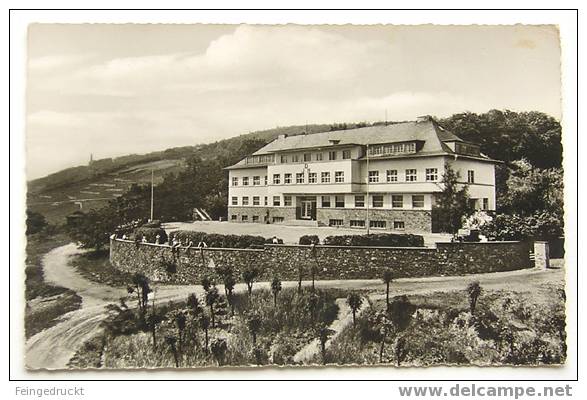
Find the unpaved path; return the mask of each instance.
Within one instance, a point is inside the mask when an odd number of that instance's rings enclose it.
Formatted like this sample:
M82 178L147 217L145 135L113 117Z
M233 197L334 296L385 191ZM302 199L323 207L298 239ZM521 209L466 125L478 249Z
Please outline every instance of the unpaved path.
M117 303L121 297L128 296L125 290L96 283L86 279L68 262L69 258L81 252L73 243L53 249L43 257L44 278L47 282L73 290L82 298L81 308L60 317L60 322L52 327L42 331L27 340L25 345L26 357L25 363L28 369L64 369L71 358L84 342L101 332L101 323L107 316L105 306L111 303ZM542 271L532 269L509 272L473 275L464 277L444 277L399 279L392 283L391 288L393 295L422 293L463 289L471 280L477 280L487 289L516 289L533 284L561 279L564 275L563 270L550 270ZM184 299L191 293L203 294L201 286L192 285L180 286L165 285L156 288L156 301L166 301ZM366 289L382 290L385 286L378 280L334 280L316 282L316 288ZM346 317L341 314L339 319L346 322L336 322L337 331L341 331L349 317L347 309ZM255 289L271 287L269 282L255 283ZM283 288L296 287L297 282L283 282ZM234 289L238 292L247 290L245 284L238 284ZM218 290L224 291L221 285ZM309 285L310 281L303 284Z

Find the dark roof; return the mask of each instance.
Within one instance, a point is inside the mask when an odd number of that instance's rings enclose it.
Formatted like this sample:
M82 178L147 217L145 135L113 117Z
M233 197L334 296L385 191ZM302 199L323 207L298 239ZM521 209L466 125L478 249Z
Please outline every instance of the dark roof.
M424 121L414 121L365 127L361 128L290 136L285 137L281 136L257 151L253 155L270 154L283 151L314 149L321 149L354 145L367 145L421 141L423 145L416 154L410 156L439 155L449 155L456 154L443 142L462 141L459 137L439 126L432 118ZM268 164L260 164L248 165L243 160L227 169L265 166Z

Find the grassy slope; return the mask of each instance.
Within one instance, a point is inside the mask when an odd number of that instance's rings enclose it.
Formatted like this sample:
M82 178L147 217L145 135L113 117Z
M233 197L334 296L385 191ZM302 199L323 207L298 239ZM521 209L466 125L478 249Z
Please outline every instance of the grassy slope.
M43 233L27 236L25 271L26 276L25 283L25 295L27 302L27 307L25 311L25 334L27 338L55 324L57 318L66 313L79 308L82 299L72 291L61 287L49 285L43 281L42 260L43 256L53 249L71 242L69 238L62 234L48 236Z

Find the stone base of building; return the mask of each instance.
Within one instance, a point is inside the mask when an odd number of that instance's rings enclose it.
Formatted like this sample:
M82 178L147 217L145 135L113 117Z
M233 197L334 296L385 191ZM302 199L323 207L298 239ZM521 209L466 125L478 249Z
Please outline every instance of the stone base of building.
M423 232L432 232L432 210L387 210L369 209L369 218L372 231ZM279 223L296 220L296 207L228 207L228 218L230 222ZM316 220L319 226L335 226L347 228L367 228L367 209L357 209L317 208L316 213Z

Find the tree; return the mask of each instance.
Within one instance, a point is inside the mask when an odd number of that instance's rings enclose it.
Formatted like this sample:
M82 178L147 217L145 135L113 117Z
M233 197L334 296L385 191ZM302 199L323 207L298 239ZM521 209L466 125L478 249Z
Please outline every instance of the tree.
M128 286L127 290L129 294L136 293L137 297L138 307L141 319L144 323L148 304L148 294L152 291L149 285L149 279L144 275L140 273L135 273L132 278L132 285Z
M151 330L153 345L153 351L156 351L157 346L156 333L156 329L159 324L165 320L165 318L163 314L157 313L155 309L153 308L148 318L147 322Z
M318 329L317 334L320 344L321 353L322 357L323 365L326 365L326 344L330 338L335 332L335 331L323 325Z
M415 311L416 307L412 305L406 295L402 295L394 298L390 305L388 313L391 321L393 324L397 332L401 332L405 330L409 325L411 321L412 315Z
M97 251L101 250L105 245L109 243L109 238L112 233L116 231L117 221L119 221L115 215L113 215L112 209L106 207L99 210L91 210L85 213L79 213L79 217L75 219L75 223L68 225L68 230L69 236L83 248L91 248Z
M261 316L255 313L251 314L247 317L247 326L251 334L252 338L253 345L255 346L256 344L257 335L260 330L262 326L262 321Z
M186 317L184 313L182 312L178 312L176 316L175 320L178 330L179 347L179 351L181 352L183 348L184 337L186 325Z
M274 300L274 306L277 307L277 297L279 293L282 289L282 285L281 281L278 277L274 277L271 284L271 290L273 294Z
M213 280L209 277L208 276L204 276L201 280L201 285L204 290L204 291L208 292L210 289L214 284Z
M298 294L301 294L302 290L303 271L303 265L300 263L297 264L298 280Z
M212 327L215 327L215 314L214 307L215 303L219 300L220 294L219 296L218 289L214 286L213 285L206 293L205 299L206 303L206 305L210 307L210 311Z
M310 313L311 321L314 326L315 323L316 311L319 301L319 297L316 293L312 292L309 297L308 300L308 309Z
M386 268L383 272L381 276L382 281L386 284L386 309L389 310L390 305L389 300L390 284L393 280L393 270L389 268Z
M218 364L218 366L223 366L226 353L226 352L228 348L226 340L224 338L220 338L214 340L211 345L211 351L214 357Z
M234 316L234 311L233 292L236 282L235 277L231 274L224 276L223 281L225 292L226 297L231 309L231 315Z
M357 310L359 310L363 302L363 301L362 297L358 294L354 292L352 292L348 294L347 299L347 304L350 308L352 313L353 319L353 326L356 326L356 314Z
M468 215L472 211L469 204L468 185L458 183L461 175L456 171L447 162L442 178L441 183L442 191L436 194L436 203L433 212L436 213L440 222L440 228L450 233L455 233L461 226L461 221L464 216Z
M392 323L385 313L380 312L375 315L375 322L374 324L377 330L379 337L380 342L379 357L379 363L383 363L383 359L385 344L385 342L387 339L394 331Z
M176 345L177 340L175 337L171 336L166 336L165 340L168 345L169 346L174 358L176 368L180 367L179 366L179 360L178 353Z
M474 315L478 299L480 295L482 290L480 285L479 282L471 282L467 287L467 291L469 298L470 309L471 315Z
M257 268L253 267L249 267L243 271L242 275L243 279L246 283L249 296L253 293L252 292L253 284L258 277L259 275L259 271Z
M44 216L40 213L28 210L26 212L27 219L26 217L26 235L37 233L47 226L48 224Z
M207 315L203 314L202 314L199 319L200 326L203 331L204 329L205 335L205 352L208 353L209 337L208 333L210 325L210 319Z

